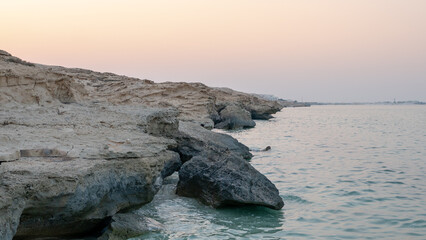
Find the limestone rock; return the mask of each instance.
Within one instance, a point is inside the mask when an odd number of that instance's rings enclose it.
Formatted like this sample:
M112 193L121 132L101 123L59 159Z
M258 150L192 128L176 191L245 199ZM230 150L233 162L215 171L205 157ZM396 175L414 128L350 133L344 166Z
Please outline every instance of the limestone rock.
M169 110L143 108L136 106L119 107L107 105L97 106L70 104L63 108L62 115L54 108L30 105L17 105L0 108L0 122L8 122L8 124L0 126L2 135L2 149L21 148L19 161L0 163L0 239L10 240L14 236L24 238L53 237L66 237L89 233L106 224L105 220L122 210L135 208L151 201L154 195L161 188L162 179L180 167L180 159L177 153L167 149L176 148L176 142L170 138L158 137L145 133L147 124L143 123L152 114ZM152 122L150 127L161 129Z
M213 188L206 186L205 193L216 194L218 189L233 195L232 201L239 204L258 204L278 208L279 204L256 195L248 197L247 188L257 189L257 185L250 182L249 176L263 184L265 197L275 192L244 159L252 158L249 149L231 137L207 130L222 118L226 118L226 107L232 105L239 106L244 119L248 121L248 114L253 118L268 118L282 108L278 103L228 89L211 88L201 83L160 83L108 73L103 73L80 69L29 63L0 50L0 239L7 240L14 238L68 238L78 235L86 235L106 226L109 219L119 212L126 212L149 202L161 186L163 178L178 170L182 173L181 192L185 193L192 183L184 176L194 174L193 169L202 169L206 165L219 169L216 178L195 180L194 184L203 184L210 181L218 181L218 187ZM248 171L247 184L225 175L240 176L241 172L233 172L237 166ZM218 201L205 201L210 204L221 206L229 199L219 194ZM211 153L208 158L202 158L205 163L196 160ZM224 183L235 180L235 185L229 186ZM233 156L228 161L220 158L224 156ZM205 174L212 176L211 171L207 169ZM198 198L208 199L201 193Z
M104 102L122 105L142 105L154 108L174 108L178 110L178 120L198 122L207 128L212 128L219 119L218 111L229 105L237 105L248 111L253 119L267 119L283 107L275 101L269 101L256 96L224 88L212 88L200 83L167 82L163 83L155 83L149 80L144 80L117 75L110 73L103 73L87 70L28 63L3 52L0 56L0 103L18 102L19 103L44 105L59 102L63 103Z
M253 127L257 124L252 120L250 112L236 105L229 105L224 108L224 109L220 111L221 122L217 123L215 126L216 128L227 129L237 129Z
M178 130L179 122L177 119L178 112L177 111L173 109L169 109L169 111L159 111L155 113L151 114L146 117L146 129L148 133L157 136L170 136L175 134Z
M238 105L250 112L252 119L262 119L264 120L272 118L272 114L273 114L279 111L283 108L277 101L273 101L267 100L252 94L248 94L239 92L226 88L213 88L212 92L216 97L217 95L216 102L217 109L222 109L229 105Z
M164 163L168 160L177 157L172 153L167 153L156 157L137 159L107 161L103 160L76 160L61 162L51 162L42 159L34 160L20 160L13 165L7 164L2 164L1 172L3 179L2 187L14 198L21 198L24 202L21 206L11 205L18 210L12 216L18 217L11 222L19 223L16 236L34 237L51 236L63 236L88 233L103 223L104 219L122 210L135 207L150 202L160 186L157 182L161 177L161 170ZM11 216L6 211L11 211L3 205L0 209L2 216Z
M7 151L6 150L4 151L0 151L0 162L6 162L19 160L19 159L21 156L20 151L16 151L11 150Z

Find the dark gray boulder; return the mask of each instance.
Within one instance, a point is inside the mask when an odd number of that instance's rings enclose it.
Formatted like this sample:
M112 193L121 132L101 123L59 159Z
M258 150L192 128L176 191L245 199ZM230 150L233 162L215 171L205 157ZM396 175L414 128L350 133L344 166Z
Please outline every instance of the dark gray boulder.
M175 138L178 144L177 150L181 156L181 160L184 162L190 159L194 156L199 155L205 152L213 152L219 155L228 151L232 152L232 153L245 159L251 159L252 155L250 152L249 148L242 144L232 137L228 135L214 132L206 129L202 127L198 124L190 122L182 122L182 120L179 124L179 132Z
M219 112L221 120L221 121L215 125L215 128L224 129L235 129L250 128L255 126L256 124L252 119L251 114L250 112L236 105L229 105Z
M212 152L194 157L183 164L179 172L179 180L176 191L177 194L182 196L196 198L205 204L215 207L251 205L258 205L268 207L274 209L281 209L284 204L275 185L242 158L230 153L219 156Z

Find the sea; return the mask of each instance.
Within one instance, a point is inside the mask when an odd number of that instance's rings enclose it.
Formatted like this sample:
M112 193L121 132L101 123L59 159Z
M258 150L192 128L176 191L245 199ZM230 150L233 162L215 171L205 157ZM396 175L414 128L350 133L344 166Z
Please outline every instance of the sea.
M177 175L170 176L152 202L137 210L139 214L152 218L164 224L165 231L147 234L133 239L289 239L426 239L426 105L351 105L337 106L329 105L298 108L285 108L268 121L256 121L256 128L236 131L220 131L232 136L250 148L254 155L251 164L259 171L268 177L277 187L285 203L284 208L278 211L262 207L248 207L215 209L201 204L197 200L174 195ZM268 152L259 151L268 146L272 147Z

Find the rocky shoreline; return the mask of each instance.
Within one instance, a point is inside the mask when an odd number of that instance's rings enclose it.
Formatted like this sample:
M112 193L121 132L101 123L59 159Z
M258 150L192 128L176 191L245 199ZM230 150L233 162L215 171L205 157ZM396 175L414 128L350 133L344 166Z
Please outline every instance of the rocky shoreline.
M139 231L127 231L130 235L116 233L126 224L117 222L126 218L121 214L127 214L152 200L166 177L177 171L179 175L177 194L198 199L205 204L215 207L246 205L260 205L275 209L283 208L283 202L274 184L250 165L247 161L252 156L248 148L228 135L213 132L207 129L215 128L233 129L254 127L253 119L268 119L283 107L279 103L229 89L208 87L200 83L159 83L106 73L29 63L0 50L0 239L33 239L47 237L65 238L84 237L109 228L99 239L124 239ZM139 226L156 226L152 221L142 221Z

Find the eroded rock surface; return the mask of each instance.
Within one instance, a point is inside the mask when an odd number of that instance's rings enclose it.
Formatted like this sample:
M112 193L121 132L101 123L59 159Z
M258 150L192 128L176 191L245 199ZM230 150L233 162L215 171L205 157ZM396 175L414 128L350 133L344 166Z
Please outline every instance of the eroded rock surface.
M252 157L247 147L228 135L214 132L205 129L193 123L182 122L179 127L180 134L177 139L179 153L184 163L179 170L179 181L177 185L176 193L181 196L197 198L202 202L208 205L215 207L250 205L260 205L275 209L281 209L284 204L275 185L259 172L255 169L246 161Z
M215 126L216 128L225 129L236 129L249 128L253 127L257 124L252 120L250 112L236 105L229 105L224 108L224 109L220 111L221 122L217 123Z
M54 102L69 103L94 101L130 105L143 105L148 107L161 108L172 107L178 110L178 119L200 123L207 128L214 128L214 123L223 121L218 113L229 105L237 105L249 112L253 119L268 119L283 107L275 101L269 101L253 95L240 92L225 88L212 88L200 83L189 83L177 82L156 83L152 81L116 75L111 73L103 73L86 70L34 64L23 61L3 51L0 55L0 103L18 102L23 103L36 103L40 105L44 105Z
M89 232L103 225L106 218L120 211L137 207L150 202L161 185L162 179L180 168L180 159L178 154L167 149L176 148L177 143L173 139L155 136L144 133L164 128L164 122L175 123L177 112L166 109L157 109L123 106L83 106L72 104L48 108L34 105L19 105L6 109L0 109L0 122L8 122L0 127L3 139L9 139L1 144L1 153L11 148L20 153L19 158L12 162L4 161L0 166L0 189L2 193L0 199L0 239L10 239L14 236L19 237L67 236ZM173 124L167 128L172 132L178 130L178 124Z
M255 169L245 160L231 153L223 154L219 157L211 152L196 156L184 163L179 172L179 180L176 191L178 195L197 198L206 204L215 207L253 205L265 206L274 209L281 209L284 204L275 185Z
M279 209L279 203L256 196L247 197L247 188L258 189L257 184L236 182L232 185L223 184L233 179L227 176L229 170L232 176L238 176L242 174L226 168L239 166L261 182L267 190L266 195L275 193L265 180L256 174L246 160L252 157L248 148L229 136L209 131L215 123L226 122L232 112L230 105L237 106L247 122L251 118L266 119L282 108L278 103L228 89L211 88L199 83L160 83L106 73L29 63L0 50L0 236L2 240L51 237L63 238L92 233L109 224L111 218L118 213L127 212L151 201L161 185L163 178L179 170L183 176L194 174L193 169L203 169L204 164L218 169L216 178L208 179L219 183L217 188L203 187L202 191L212 194L216 191L229 191L235 201L220 195L217 201L204 201L215 206L221 206L225 203L257 204ZM193 186L188 179L182 178L181 189L183 193ZM223 156L232 156L232 160L223 160ZM206 181L194 183L202 186ZM238 196L238 187L243 191ZM198 198L202 195L192 195Z
M181 122L179 126L179 133L176 138L178 145L177 149L180 155L183 162L184 162L190 159L194 156L200 155L206 152L213 152L219 156L227 152L231 152L235 155L247 160L251 159L252 155L249 150L249 148L244 145L240 143L235 139L228 135L219 133L216 133L209 130L205 129L197 124L189 122Z

